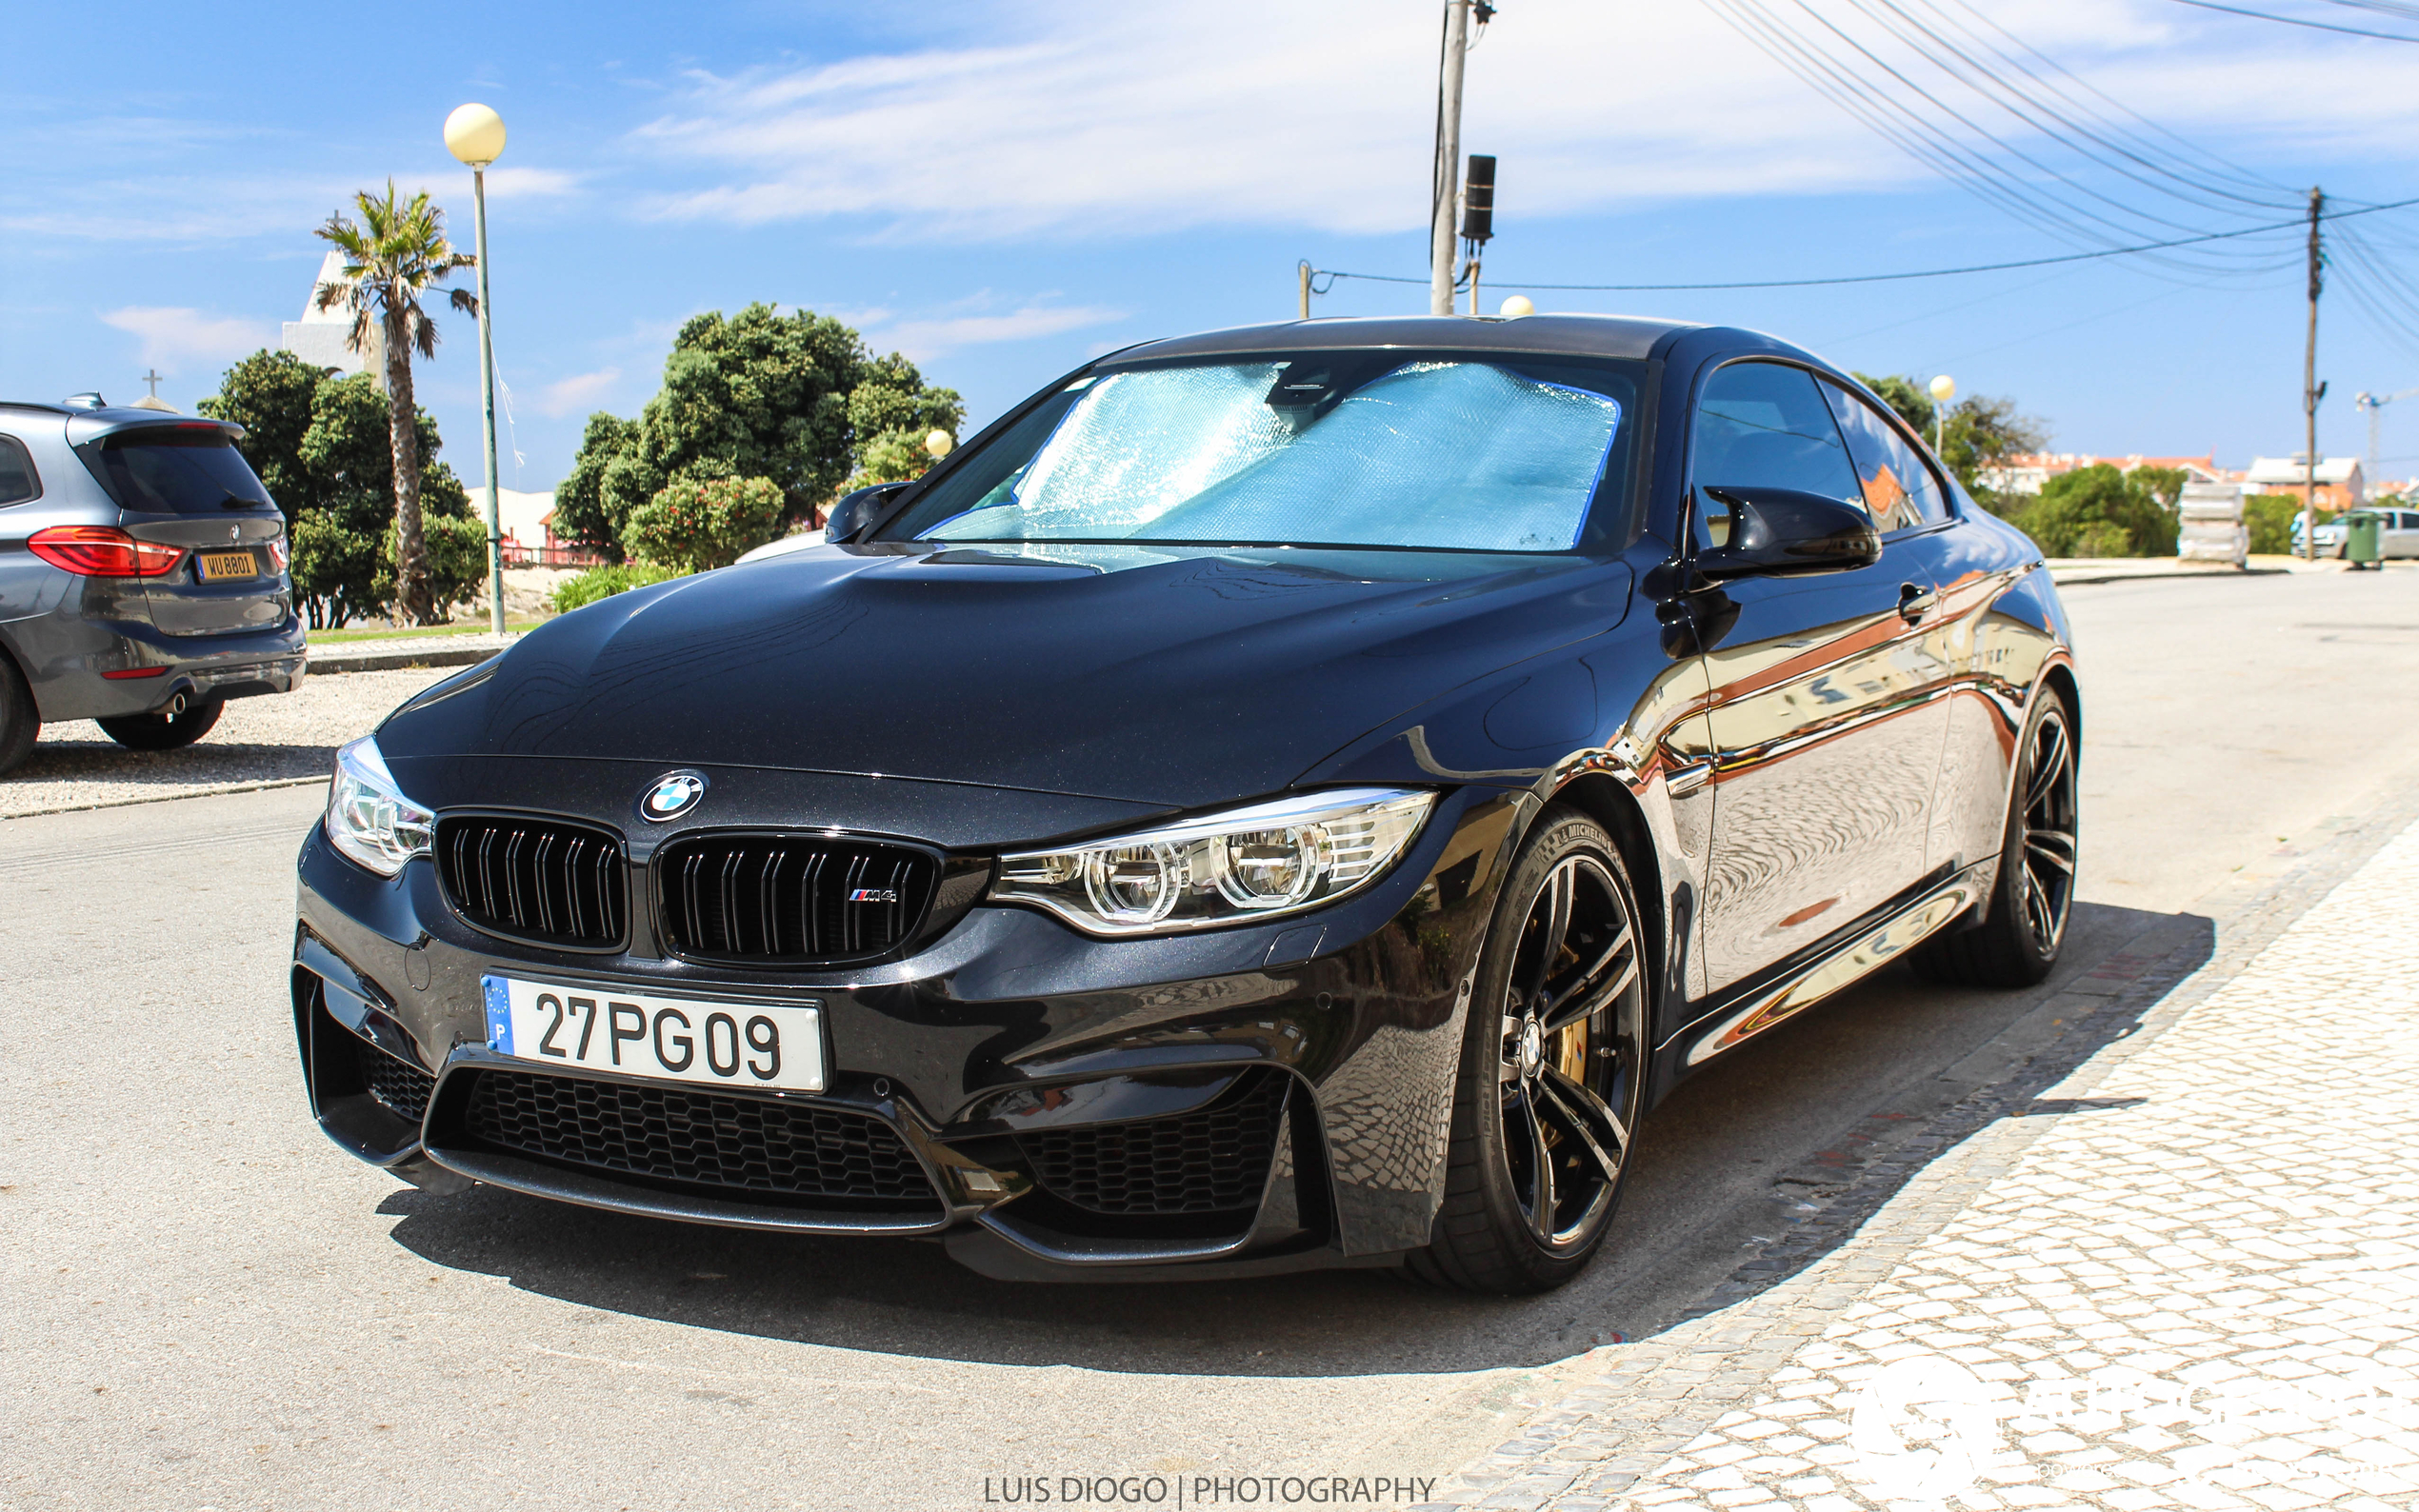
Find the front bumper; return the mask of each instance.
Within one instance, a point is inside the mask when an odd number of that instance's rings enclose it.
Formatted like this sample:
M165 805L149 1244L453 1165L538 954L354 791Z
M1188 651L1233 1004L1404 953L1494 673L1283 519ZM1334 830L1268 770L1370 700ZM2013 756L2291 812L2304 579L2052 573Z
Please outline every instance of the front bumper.
M292 999L313 1112L339 1145L426 1186L476 1181L558 1200L690 1222L823 1233L938 1237L977 1270L1030 1279L1234 1273L1329 1264L1380 1263L1425 1243L1441 1193L1450 1104L1476 951L1526 795L1474 786L1446 793L1401 864L1372 887L1315 913L1190 936L1103 942L1026 908L978 906L899 960L804 974L670 960L655 945L642 867L632 866L630 943L614 954L558 952L484 935L454 911L425 859L387 882L337 856L316 828L303 848ZM497 1055L488 1044L482 978L490 974L656 994L819 1004L830 1073L820 1094L725 1091L589 1071L562 1075ZM504 1105L578 1112L502 1116Z

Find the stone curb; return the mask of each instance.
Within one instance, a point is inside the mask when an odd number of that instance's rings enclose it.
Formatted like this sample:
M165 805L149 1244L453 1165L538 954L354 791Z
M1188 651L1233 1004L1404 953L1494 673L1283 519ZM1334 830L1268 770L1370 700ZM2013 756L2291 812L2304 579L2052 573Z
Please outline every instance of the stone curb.
M437 668L475 665L498 653L493 647L461 649L443 649L350 654L341 651L310 652L307 667L310 675L419 668Z
M56 806L0 815L0 826L18 820L195 798L211 797L330 783L330 775L318 775L201 786L140 796L63 805Z
M1911 1250L1953 1219L2063 1114L2090 1110L2089 1089L2246 965L2299 918L2419 817L2419 789L2405 789L2321 845L2294 868L2218 920L2214 948L2202 960L2190 945L2140 962L2128 984L2004 1081L1980 1088L1871 1159L1826 1202L1795 1201L1794 1231L1739 1267L1679 1323L1654 1339L1605 1350L1602 1372L1527 1422L1519 1435L1450 1477L1444 1497L1413 1512L1474 1506L1535 1512L1604 1512L1631 1484L1748 1397L1894 1269ZM2063 1082L2067 1095L2043 1103L2037 1094ZM1804 1177L1793 1171L1780 1179L1782 1195Z
M2052 580L2059 587L2124 582L2160 582L2203 578L2250 578L2271 575L2290 575L2290 569L2271 567L2239 568L2223 565L2210 565L2199 567L2140 571L2050 568Z

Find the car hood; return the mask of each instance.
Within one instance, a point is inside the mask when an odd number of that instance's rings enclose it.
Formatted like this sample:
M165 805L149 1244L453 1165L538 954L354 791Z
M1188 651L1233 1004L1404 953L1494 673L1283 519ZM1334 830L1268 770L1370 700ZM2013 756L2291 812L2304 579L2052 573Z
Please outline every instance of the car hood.
M1321 759L1384 722L1473 678L1615 626L1628 607L1629 569L1617 560L1395 551L1062 546L946 549L919 544L820 547L625 593L549 623L492 663L405 705L378 731L389 759L493 757L581 758L893 776L1193 807L1283 789Z

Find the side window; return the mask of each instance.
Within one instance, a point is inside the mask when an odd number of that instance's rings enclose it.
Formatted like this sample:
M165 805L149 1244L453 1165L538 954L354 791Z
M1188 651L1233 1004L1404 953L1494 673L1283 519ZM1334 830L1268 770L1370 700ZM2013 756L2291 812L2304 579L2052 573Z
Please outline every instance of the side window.
M1949 517L1942 487L1928 465L1889 421L1863 400L1827 380L1822 386L1837 415L1863 487L1864 497L1878 528L1885 533L1943 522Z
M1708 379L1695 417L1691 476L1696 487L1783 487L1855 503L1861 496L1857 473L1811 375L1803 369L1775 363L1749 361L1727 365ZM1700 547L1718 545L1728 538L1728 519L1700 507L1697 513Z
M0 507L20 503L38 497L43 489L30 455L22 443L11 437L0 436Z

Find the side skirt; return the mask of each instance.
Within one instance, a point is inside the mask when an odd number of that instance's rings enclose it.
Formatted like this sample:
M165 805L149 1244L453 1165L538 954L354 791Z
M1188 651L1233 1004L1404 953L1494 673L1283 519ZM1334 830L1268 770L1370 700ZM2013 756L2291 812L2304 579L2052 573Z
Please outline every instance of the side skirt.
M1714 1004L1660 1048L1657 1059L1664 1064L1666 1088L1722 1053L1792 1017L1894 961L1986 900L1995 865L1989 861L1967 867L1918 895L1809 962L1785 968L1778 977L1750 985Z

